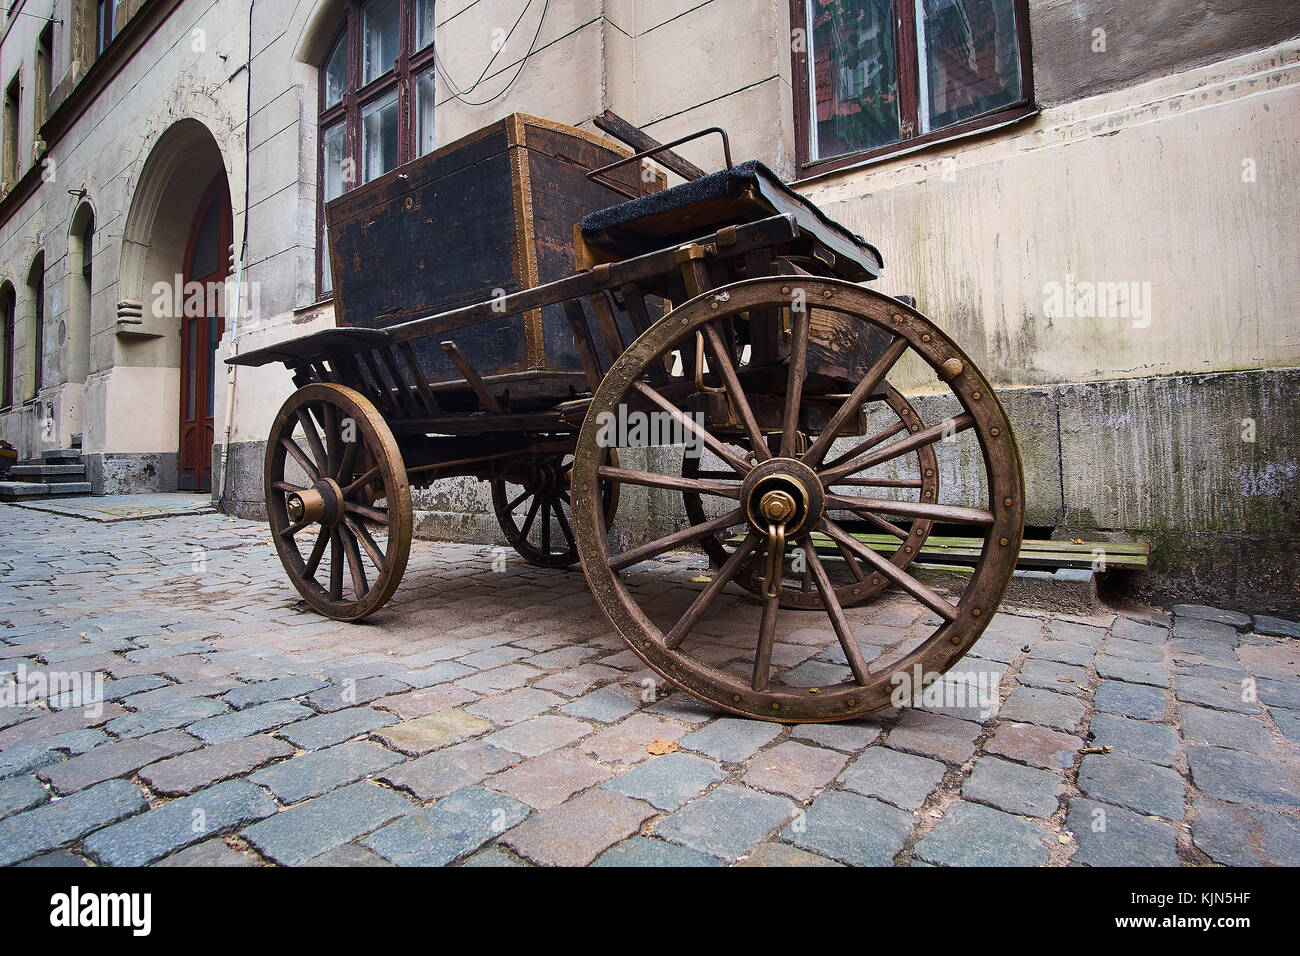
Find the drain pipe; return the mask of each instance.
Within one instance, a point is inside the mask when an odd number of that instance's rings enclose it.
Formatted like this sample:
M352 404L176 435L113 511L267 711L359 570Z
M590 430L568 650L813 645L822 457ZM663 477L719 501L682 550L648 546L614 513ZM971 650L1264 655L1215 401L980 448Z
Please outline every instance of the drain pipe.
M245 172L245 202L240 254L236 263L233 317L230 329L232 358L239 354L239 322L242 299L242 275L247 252L249 229L251 149L251 67L253 32L253 15L255 0L250 0L246 73ZM238 365L228 365L226 406L220 481L218 500L221 512L227 514L226 501L230 453L233 434L233 409Z

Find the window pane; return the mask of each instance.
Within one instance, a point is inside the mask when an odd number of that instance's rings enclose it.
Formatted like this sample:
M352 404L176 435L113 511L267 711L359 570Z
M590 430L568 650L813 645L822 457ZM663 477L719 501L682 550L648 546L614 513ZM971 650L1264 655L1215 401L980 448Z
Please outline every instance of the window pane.
M364 58L363 85L393 69L397 58L399 37L399 0L373 0L364 9Z
M397 166L398 138L398 103L396 91L388 96L362 109L362 182L367 182Z
M809 4L810 68L810 88L813 92L811 154L818 158L885 145L899 140L898 85L892 14L893 0L812 0Z
M417 151L418 155L423 155L434 148L434 108L435 88L434 71L431 69L416 76Z
M197 233L191 265L191 279L201 280L218 270L221 265L220 234L221 217L219 203L213 202L206 213Z
M339 103L346 88L348 72L348 46L346 33L338 44L326 66L325 75L325 108L333 107Z
M416 26L416 39L415 50L421 50L434 40L435 25L434 12L434 0L416 0L415 10Z
M921 132L939 129L1021 99L1019 50L1013 0L917 0L919 60L921 64L920 117Z
M325 130L323 137L323 194L326 202L338 197L354 184L355 175L347 158L346 143L346 127L344 122L340 122Z

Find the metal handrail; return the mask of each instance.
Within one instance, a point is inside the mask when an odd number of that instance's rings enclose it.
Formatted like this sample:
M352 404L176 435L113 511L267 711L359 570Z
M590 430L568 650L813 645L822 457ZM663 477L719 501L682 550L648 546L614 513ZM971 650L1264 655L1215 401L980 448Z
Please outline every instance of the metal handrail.
M733 167L728 135L722 127L714 126L694 133L665 144L635 154L586 173L586 178L593 181L600 175L635 161L639 161L653 155L670 149L681 144L709 135L715 132L721 136L723 143L725 168L729 169Z

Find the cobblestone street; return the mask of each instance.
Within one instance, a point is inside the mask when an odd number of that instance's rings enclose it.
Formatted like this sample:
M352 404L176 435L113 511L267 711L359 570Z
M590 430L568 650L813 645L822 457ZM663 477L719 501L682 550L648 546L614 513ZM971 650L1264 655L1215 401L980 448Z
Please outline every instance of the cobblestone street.
M661 684L607 627L579 571L540 570L496 549L415 542L402 586L387 607L359 626L330 622L306 610L284 575L263 525L214 514L104 523L0 505L0 766L0 862L7 864L195 865L329 864L602 865L1300 865L1300 640L1289 622L1193 607L1067 619L1011 607L998 614L959 670L998 675L1000 703L987 718L971 707L895 710L848 724L791 726L726 717ZM102 705L88 706L67 691L67 675L104 674ZM799 664L818 648L785 641L774 654ZM54 696L31 700L33 687L53 688Z

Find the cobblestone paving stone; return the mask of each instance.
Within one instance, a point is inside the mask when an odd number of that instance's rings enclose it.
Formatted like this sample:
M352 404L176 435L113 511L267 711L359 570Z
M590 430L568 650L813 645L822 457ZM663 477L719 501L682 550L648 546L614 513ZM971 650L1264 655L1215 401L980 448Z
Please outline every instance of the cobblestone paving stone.
M786 726L726 716L657 680L608 628L578 572L531 568L515 558L493 571L494 548L415 542L405 580L391 604L362 627L323 620L307 610L287 582L261 524L205 514L100 524L0 504L0 687L14 692L19 675L102 674L105 700L89 708L66 696L0 705L0 863L23 865L570 865L630 866L1025 865L1300 865L1300 624L1191 604L1077 616L1007 606L958 669L998 678L994 706L891 709L847 724ZM794 630L777 641L773 660L817 679L844 672L841 653L812 630ZM870 658L923 622L914 605L886 599L859 635ZM745 665L722 641L704 626L708 653Z

